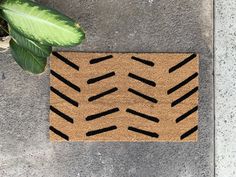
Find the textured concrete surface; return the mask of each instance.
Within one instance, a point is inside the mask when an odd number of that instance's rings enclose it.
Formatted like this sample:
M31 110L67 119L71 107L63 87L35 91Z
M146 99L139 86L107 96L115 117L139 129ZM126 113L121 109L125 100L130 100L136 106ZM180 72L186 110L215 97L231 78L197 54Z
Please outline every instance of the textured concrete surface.
M227 1L223 0L216 0L216 22L215 43L216 48L215 57L216 89L216 177L231 177L236 176L236 41L236 1L232 0Z
M94 51L105 51L156 52L197 52L201 54L200 67L200 104L199 141L195 143L53 143L49 143L48 136L49 88L49 71L40 76L32 76L22 71L13 60L9 54L0 54L0 176L9 177L45 176L50 177L152 177L212 177L214 171L213 164L214 149L213 140L213 81L212 72L213 68L212 45L212 0L183 0L179 1L169 0L147 0L143 1L135 0L95 0L91 1L81 0L63 0L51 1L44 0L40 1L64 12L74 18L78 18L87 33L87 40L80 46L69 50Z

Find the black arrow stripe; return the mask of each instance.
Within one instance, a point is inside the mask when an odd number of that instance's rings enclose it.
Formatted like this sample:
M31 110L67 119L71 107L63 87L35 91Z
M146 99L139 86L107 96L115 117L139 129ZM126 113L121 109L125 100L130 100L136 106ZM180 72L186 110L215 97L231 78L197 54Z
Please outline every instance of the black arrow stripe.
M183 66L195 58L196 58L197 55L196 54L192 54L192 55L182 61L176 65L172 67L169 69L169 73L171 73L175 71Z
M103 112L91 115L86 117L86 120L89 121L102 117L107 115L112 114L119 111L119 108L114 108Z
M154 98L146 95L131 88L129 88L128 91L134 94L147 100L154 103L155 103L159 102Z
M96 130L90 131L86 133L86 136L92 136L103 133L117 129L117 126L112 126L108 127Z
M182 140L189 136L198 130L198 126L196 126L194 127L185 133L181 135L180 139Z
M89 102L91 102L105 96L112 93L117 91L119 89L115 87L111 89L101 93L97 95L93 96L88 99Z
M177 123L183 120L198 110L198 106L197 106L193 108L182 115L176 119L176 123Z
M156 83L155 82L145 78L139 76L132 73L129 73L128 75L129 77L139 81L148 85L155 87L156 85Z
M154 138L158 138L159 136L157 133L144 130L133 127L128 127L128 130L138 133L146 135Z
M105 61L106 60L113 58L113 56L112 55L108 55L108 56L98 58L92 59L90 60L90 64L94 64Z
M57 73L55 71L51 70L51 74L59 80L70 87L79 92L81 91L79 87L74 84L63 77Z
M196 87L181 97L171 103L171 107L173 107L180 103L192 95L196 92L198 91L198 87Z
M66 140L69 141L69 136L63 133L57 129L52 126L50 126L49 129L56 134Z
M168 93L168 95L174 92L180 88L187 84L198 76L198 73L197 72L195 73L180 83L173 87L174 88L169 89L167 93Z
M138 58L134 56L132 56L131 59L135 61L137 61L143 64L153 67L155 65L154 62L146 60L139 58Z
M159 122L159 119L153 116L152 116L138 112L134 110L128 108L126 111L127 112L132 114L146 119L157 123Z
M90 79L86 82L89 84L93 84L102 80L106 79L115 75L115 72L110 72L110 73L100 76Z
M50 106L50 110L64 119L71 123L75 123L74 122L73 118L72 118L69 116L60 111L54 107L52 106Z
M77 70L79 70L79 66L75 64L63 56L57 52L52 52L53 55L68 65L73 68Z
M73 105L77 107L79 106L78 102L70 98L64 94L62 93L58 90L51 86L50 89L51 87L51 91L66 101Z

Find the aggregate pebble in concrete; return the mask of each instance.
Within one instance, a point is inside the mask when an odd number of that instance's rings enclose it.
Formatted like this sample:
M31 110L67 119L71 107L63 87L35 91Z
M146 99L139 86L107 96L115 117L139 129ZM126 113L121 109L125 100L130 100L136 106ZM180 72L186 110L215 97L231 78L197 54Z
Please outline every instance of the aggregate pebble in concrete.
M216 48L215 57L216 89L216 177L231 177L236 176L236 1L232 0L227 1L223 0L216 0L216 21L215 44Z
M213 159L214 154L213 137L213 87L212 26L212 0L183 0L179 1L169 0L142 0L105 0L101 1L95 0L88 1L84 0L65 0L52 1L42 0L41 2L54 7L79 20L87 33L87 39L81 46L69 49L73 50L89 51L140 52L196 52L201 55L200 66L200 104L199 141L195 143L50 143L48 139L49 87L49 71L39 76L32 76L22 71L13 60L9 54L0 54L0 164L0 176L11 177L43 176L48 177L158 177L213 177Z

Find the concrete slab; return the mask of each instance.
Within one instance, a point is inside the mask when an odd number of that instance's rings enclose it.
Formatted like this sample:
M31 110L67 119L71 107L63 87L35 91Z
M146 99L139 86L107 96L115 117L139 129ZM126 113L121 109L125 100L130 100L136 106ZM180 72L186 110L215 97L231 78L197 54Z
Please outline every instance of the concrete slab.
M87 33L87 40L80 46L68 50L107 52L105 51L122 52L195 52L200 54L200 80L199 141L195 143L54 143L50 143L48 135L49 91L49 74L48 70L41 76L32 76L22 71L9 54L0 54L0 136L0 176L10 177L19 176L74 177L121 177L125 176L132 177L156 176L167 177L211 177L214 173L214 149L213 126L214 122L213 115L213 77L212 35L213 31L212 24L212 13L213 5L212 0L203 0L197 1L183 0L179 1L169 0L152 1L124 0L117 1L113 0L94 1L74 0L53 1L41 0L45 4L54 7L79 20Z
M216 0L216 19L215 44L216 48L215 57L216 89L216 177L229 177L236 176L236 121L235 117L236 109L236 82L235 78L236 74L236 47L235 43L236 39L236 25L235 21L236 15L236 1L231 0L233 1Z

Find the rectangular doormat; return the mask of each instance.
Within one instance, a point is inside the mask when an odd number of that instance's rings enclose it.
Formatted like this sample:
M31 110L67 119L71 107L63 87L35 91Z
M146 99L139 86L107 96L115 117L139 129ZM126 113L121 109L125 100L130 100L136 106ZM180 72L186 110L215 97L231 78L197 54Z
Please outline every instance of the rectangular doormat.
M197 141L198 133L198 91L199 55L191 53L94 53L69 52L53 52L51 57L50 94L50 139L53 141L126 141L130 142L143 141L158 141L179 142Z

